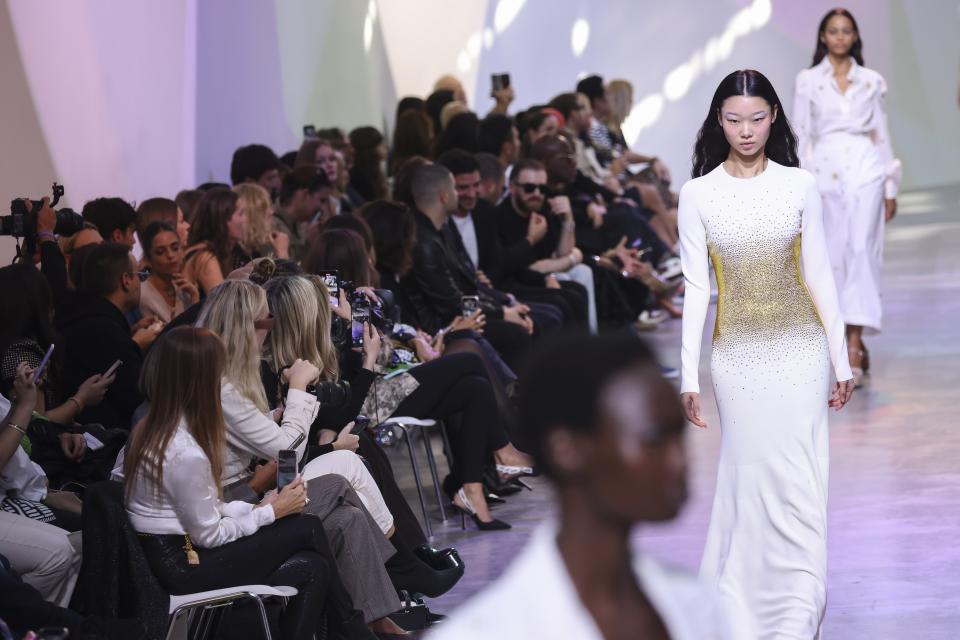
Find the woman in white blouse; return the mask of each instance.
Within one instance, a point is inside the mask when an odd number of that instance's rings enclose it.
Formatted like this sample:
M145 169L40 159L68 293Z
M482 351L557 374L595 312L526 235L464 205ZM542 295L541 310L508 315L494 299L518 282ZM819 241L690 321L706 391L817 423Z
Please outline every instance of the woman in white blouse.
M838 290L855 381L858 386L869 367L869 358L861 336L880 331L882 315L879 282L882 257L884 224L894 218L901 171L900 162L893 156L885 109L886 82L880 74L863 66L862 43L856 21L846 9L833 9L825 16L819 25L817 46L812 67L798 73L792 122L798 138L801 165L814 173L823 203L823 216L828 248Z
M126 512L139 537L152 570L162 586L173 595L254 583L297 587L298 591L280 620L284 638L309 638L318 628L323 610L328 605L345 621L358 617L337 578L319 519L297 516L306 504L306 490L300 477L278 493L270 493L258 506L239 501L223 502L219 479L223 466L226 435L220 403L220 382L227 361L223 342L213 333L201 328L181 327L171 331L155 343L144 365L143 386L150 403L149 413L132 434L124 462Z

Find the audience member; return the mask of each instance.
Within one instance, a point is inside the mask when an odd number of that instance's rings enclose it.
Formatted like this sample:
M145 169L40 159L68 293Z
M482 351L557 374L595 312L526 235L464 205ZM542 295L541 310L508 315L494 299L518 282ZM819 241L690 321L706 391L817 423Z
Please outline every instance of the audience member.
M338 577L328 543L319 519L299 516L306 504L307 492L300 477L277 492L268 494L258 506L240 501L223 503L220 481L227 436L220 407L221 379L226 372L227 355L222 341L212 332L198 328L178 327L163 337L149 356L144 373L144 391L151 401L149 412L134 433L124 461L125 506L152 569L161 585L173 595L253 583L296 587L298 591L280 617L283 637L305 638L322 631L324 614L332 628L354 633L349 637L371 637Z
M411 109L399 116L395 126L390 161L390 175L394 175L399 167L408 159L415 156L429 156L434 146L434 134L432 122L424 111L417 109Z
M138 205L136 212L136 233L143 249L143 235L149 225L154 222L165 222L174 227L180 242L181 246L185 247L188 243L190 224L186 219L183 212L175 201L161 197L156 197L145 200Z
M239 261L244 264L250 260L261 257L269 257L281 259L289 259L289 236L281 231L276 231L272 228L274 212L269 193L260 185L253 183L242 183L232 188L238 196L240 205L246 213L247 221L244 237L239 244L243 258Z
M505 171L518 160L521 149L518 131L511 118L501 114L493 114L488 116L479 124L478 137L478 143L479 149L465 149L469 151L477 151L489 153L496 156L500 162L501 166Z
M396 116L397 121L405 112L412 110L417 110L425 112L426 103L424 99L416 96L406 96L397 102Z
M452 75L444 75L437 79L433 87L434 91L446 90L451 92L453 99L462 103L467 103L467 99L465 91L462 84L459 79Z
M441 129L446 130L451 119L459 114L471 112L468 106L465 103L455 100L445 104L440 114Z
M80 402L81 411L74 419L82 424L96 423L109 427L130 429L134 411L142 400L138 382L143 354L162 329L162 323L153 317L147 317L132 329L125 314L139 307L141 284L148 275L139 271L126 245L109 242L96 246L84 260L80 293L70 304L57 311L56 325L64 340L63 359L63 387L69 389L78 388L91 377L105 373L119 362L119 366L102 402L92 407Z
M318 275L321 271L334 269L338 271L338 276L341 281L349 282L358 287L371 287L377 285L377 274L362 236L353 230L342 228L328 229L321 232L312 244L303 264L304 271Z
M85 204L82 211L83 218L96 226L101 236L105 241L122 243L132 248L135 242L134 234L135 230L136 212L130 204L121 198L98 198Z
M329 209L330 197L330 184L324 172L313 166L301 166L294 170L284 178L283 185L280 193L278 209L273 216L273 231L287 235L288 242L288 254L291 259L298 261L305 256L307 248L307 231L305 227L317 216L319 225L332 215Z
M490 153L481 152L474 155L478 165L481 179L480 184L479 197L490 204L494 205L498 204L504 192L505 172L498 158Z
M189 281L196 284L202 295L206 295L225 278L235 267L239 244L246 236L247 216L238 195L228 188L219 187L206 191L197 205L189 236L189 245L184 254L183 276Z
M434 152L435 157L451 149L461 149L473 152L479 151L479 121L475 113L469 112L458 114L452 117L438 138Z
M144 230L140 237L144 252L143 261L151 273L141 286L139 308L144 317L152 316L166 324L200 299L199 292L196 285L185 278L181 272L183 264L183 249L180 238L173 226L164 221L151 222Z
M438 89L429 95L425 102L425 110L427 114L433 122L435 135L439 135L443 130L442 122L440 118L442 110L446 104L454 100L454 92L446 89Z
M275 199L281 187L280 163L276 155L269 147L258 144L251 144L237 149L234 153L231 163L230 175L232 185L236 185L246 182L255 182L264 188L271 194L271 198Z
M413 178L417 170L421 167L432 163L428 158L421 156L415 156L405 161L398 169L396 173L393 177L393 187L392 194L393 200L404 203L412 209L416 207L413 196L412 187Z
M387 183L383 168L383 164L387 157L387 149L382 135L375 127L358 127L350 132L350 142L354 152L353 164L349 171L350 179L350 184L365 201L386 198L388 191Z
M196 207L203 194L200 190L186 189L179 191L175 198L175 201L178 207L183 213L184 219L187 223L192 223Z

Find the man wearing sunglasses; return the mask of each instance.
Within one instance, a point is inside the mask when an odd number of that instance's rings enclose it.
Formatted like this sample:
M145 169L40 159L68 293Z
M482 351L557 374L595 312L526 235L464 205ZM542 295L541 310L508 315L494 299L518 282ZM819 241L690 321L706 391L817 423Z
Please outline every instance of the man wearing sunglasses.
M107 372L115 362L122 361L102 402L96 406L81 407L81 412L76 418L81 424L98 423L105 426L129 429L133 412L143 399L138 388L139 374L144 352L160 332L162 325L154 318L147 318L132 329L125 315L139 306L141 282L147 274L139 271L127 245L113 242L97 245L83 261L83 276L79 293L58 309L56 323L63 340L63 388L74 389L91 376Z
M509 196L497 208L497 229L506 254L526 253L526 262L521 267L542 275L546 287L567 292L570 304L583 316L582 321L595 331L597 327L596 310L592 294L593 276L589 268L582 265L583 253L576 246L576 225L570 201L566 196L553 193L549 190L547 167L536 159L524 159L516 163L510 177Z

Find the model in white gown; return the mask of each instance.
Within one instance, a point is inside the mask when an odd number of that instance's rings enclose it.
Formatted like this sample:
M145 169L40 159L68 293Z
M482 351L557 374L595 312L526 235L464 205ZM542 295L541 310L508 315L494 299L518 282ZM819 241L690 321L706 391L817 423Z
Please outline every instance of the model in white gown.
M878 333L882 325L880 285L884 227L884 199L896 199L902 168L892 151L885 109L886 82L878 72L859 65L851 57L847 91L840 91L829 56L819 63L798 73L791 123L797 136L801 166L813 172L822 196L825 233L845 324L862 326L867 333Z
M828 406L832 374L840 381L851 378L841 314L823 232L820 197L812 174L769 161L765 170L754 178L731 177L723 166L684 184L679 200L679 230L686 289L682 333L682 392L699 392L699 365L702 337L710 297L709 262L715 267L719 293L710 369L720 416L722 439L716 494L700 573L714 582L723 597L755 614L759 638L813 638L818 635L826 604L826 517L828 466Z

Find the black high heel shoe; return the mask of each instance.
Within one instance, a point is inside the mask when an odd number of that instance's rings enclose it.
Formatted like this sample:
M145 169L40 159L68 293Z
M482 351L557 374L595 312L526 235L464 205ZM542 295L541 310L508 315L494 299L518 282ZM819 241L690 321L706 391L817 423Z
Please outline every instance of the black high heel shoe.
M454 501L453 506L461 513L461 529L466 530L465 524L467 514L471 517L479 530L483 531L500 530L506 530L512 528L510 524L500 520L494 519L489 522L485 522L479 519L475 509L462 488L456 492L464 506L457 505Z

